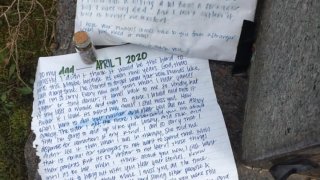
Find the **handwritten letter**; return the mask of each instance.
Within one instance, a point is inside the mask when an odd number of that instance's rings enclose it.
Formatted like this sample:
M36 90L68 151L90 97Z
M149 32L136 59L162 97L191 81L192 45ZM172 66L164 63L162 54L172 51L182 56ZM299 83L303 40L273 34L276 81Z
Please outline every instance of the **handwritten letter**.
M209 68L208 61L167 54L131 45L98 50L98 62L92 65L87 65L82 63L78 54L40 58L38 66L34 88L34 99L32 129L36 135L34 145L40 158L39 172L43 179L106 179L110 180L121 179L154 180L171 179L181 180L188 179L237 179L237 172L224 121L214 91Z
M253 21L256 5L256 0L204 0L200 1L188 0L158 0L160 1L147 0L78 0L76 17L75 30L83 30L89 33L96 45L112 45L124 43L128 43L139 44L165 50L165 51L176 54L182 54L189 57L229 61L234 61L243 22L244 19Z

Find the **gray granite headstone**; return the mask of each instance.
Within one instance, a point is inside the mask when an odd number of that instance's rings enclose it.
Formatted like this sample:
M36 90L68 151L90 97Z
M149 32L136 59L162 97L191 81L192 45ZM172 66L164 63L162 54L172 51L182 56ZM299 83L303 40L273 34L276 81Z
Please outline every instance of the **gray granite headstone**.
M251 66L248 95L246 107L245 118L243 133L243 158L248 164L261 166L268 168L275 164L298 158L303 159L308 159L316 163L320 163L320 1L316 0L303 1L299 0L281 1L267 0L260 4L263 5L260 17L258 23L258 35L256 43L256 51ZM317 174L320 176L320 169Z

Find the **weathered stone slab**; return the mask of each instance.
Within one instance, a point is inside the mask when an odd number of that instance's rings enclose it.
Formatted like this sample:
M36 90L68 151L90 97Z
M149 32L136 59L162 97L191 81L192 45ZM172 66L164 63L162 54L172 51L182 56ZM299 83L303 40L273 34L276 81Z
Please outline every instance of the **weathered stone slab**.
M299 0L285 1L279 1L267 0L259 3L263 4L261 14L258 23L258 35L256 43L256 52L251 66L248 95L246 107L244 128L243 133L243 158L247 163L255 165L259 164L265 167L269 167L274 164L296 158L306 158L320 164L319 154L320 140L320 23L320 1L315 0L303 1Z

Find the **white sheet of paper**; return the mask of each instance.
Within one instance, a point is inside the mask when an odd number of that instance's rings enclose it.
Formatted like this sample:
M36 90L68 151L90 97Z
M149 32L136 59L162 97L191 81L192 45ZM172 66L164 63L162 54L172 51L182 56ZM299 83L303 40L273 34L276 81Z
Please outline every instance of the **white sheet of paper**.
M179 1L169 0L162 0L158 1L148 0L78 0L75 27L76 31L83 30L88 32L92 38L95 45L115 45L125 43L129 43L138 44L155 48L159 48L175 54L182 54L189 57L228 61L234 61L241 30L243 24L243 20L249 20L253 21L257 2L256 0L204 0L200 1L188 0Z
M73 54L50 57L43 57L39 59L34 90L34 96L32 129L36 135L34 145L40 158L39 171L42 179L135 179L211 179L238 179L236 167L222 113L216 99L211 77L208 60L194 59L169 54L132 45L121 46L97 50L99 61L91 65L83 64L78 54Z

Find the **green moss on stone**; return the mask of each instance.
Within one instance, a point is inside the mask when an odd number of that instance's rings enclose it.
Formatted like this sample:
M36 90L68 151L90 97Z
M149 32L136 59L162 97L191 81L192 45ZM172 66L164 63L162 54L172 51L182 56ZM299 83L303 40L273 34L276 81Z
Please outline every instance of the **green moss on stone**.
M0 179L23 179L27 176L24 158L24 146L27 139L27 136L29 132L29 125L31 120L30 115L30 109L16 109L13 113L8 120L2 120L0 124L1 129L0 144Z
M16 49L11 47L12 41L7 24L5 16L0 16L0 105L0 180L15 179L27 179L27 171L25 165L24 152L24 148L29 132L30 134L31 110L33 98L32 94L24 95L20 89L26 87L18 77L16 66L20 71L20 75L23 80L28 86L32 87L36 68L37 61L40 56L46 56L51 54L49 48L55 22L56 11L55 3L58 1L46 0L37 0L42 6L32 0L21 0L15 2L13 8L6 12L7 21L10 21L10 26L13 27L19 23L19 17L17 9L18 3L22 18L29 10L32 3L34 3L31 13L20 26ZM4 1L2 5L10 5L13 1ZM4 6L0 11L0 15L6 10ZM18 56L13 50L18 49ZM45 17L42 7L45 9L46 16ZM9 56L10 52L14 52L13 56ZM16 57L16 63L14 60L12 57ZM11 29L11 35L12 33L14 29Z

